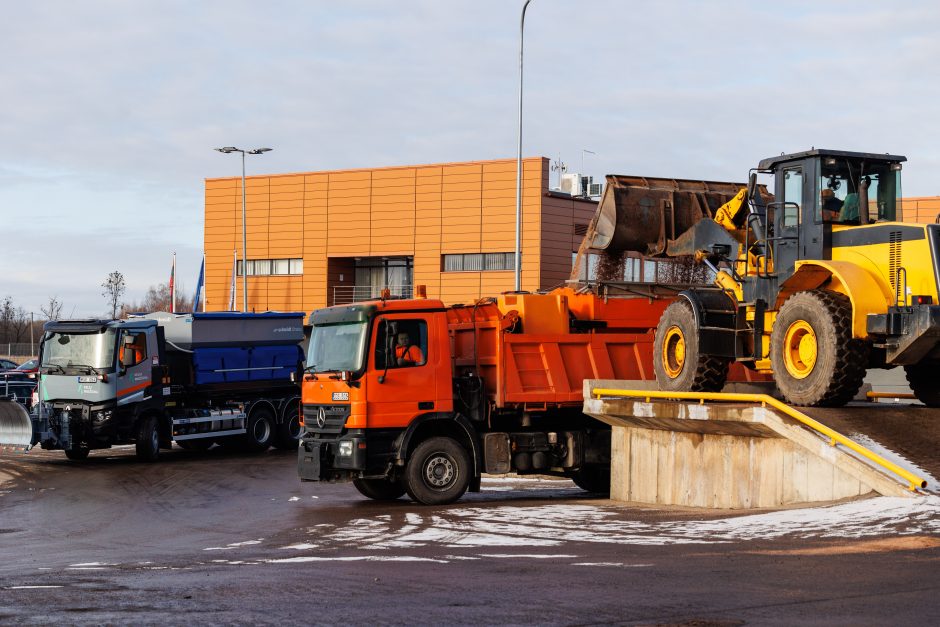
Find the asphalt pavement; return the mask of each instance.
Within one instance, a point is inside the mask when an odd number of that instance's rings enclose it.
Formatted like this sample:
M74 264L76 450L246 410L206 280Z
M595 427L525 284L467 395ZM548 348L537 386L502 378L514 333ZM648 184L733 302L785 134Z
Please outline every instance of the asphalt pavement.
M617 504L583 492L564 479L485 478L482 491L448 507L422 507L405 499L387 505L366 500L349 484L299 483L293 453L275 451L245 456L214 449L202 454L173 449L159 464L138 463L129 447L94 452L86 463L68 462L60 452L2 453L0 466L0 623L164 624L532 624L729 625L752 624L926 624L935 622L940 605L940 496L911 499L863 499L820 508L751 513L683 509L661 510L635 504Z

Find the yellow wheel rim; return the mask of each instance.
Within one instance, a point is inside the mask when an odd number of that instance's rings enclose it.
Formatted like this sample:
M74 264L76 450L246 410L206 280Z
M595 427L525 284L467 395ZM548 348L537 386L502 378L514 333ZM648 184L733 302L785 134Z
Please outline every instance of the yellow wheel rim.
M662 349L662 361L666 374L671 378L677 378L683 369L686 353L685 341L683 331L676 326L672 326L666 331Z
M789 374L795 378L802 379L808 376L812 373L817 357L817 342L815 334L810 324L803 320L797 320L790 325L785 334L783 350L784 363Z

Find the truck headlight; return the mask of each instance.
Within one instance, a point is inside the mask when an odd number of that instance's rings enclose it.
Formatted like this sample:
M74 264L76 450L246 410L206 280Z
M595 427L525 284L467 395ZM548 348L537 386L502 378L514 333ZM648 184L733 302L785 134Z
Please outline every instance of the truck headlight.
M112 415L112 410L106 410L104 411L100 411L94 412L93 416L93 420L95 424L99 425L111 419Z
M338 456L343 457L348 457L352 456L353 450L353 441L340 441L338 448Z

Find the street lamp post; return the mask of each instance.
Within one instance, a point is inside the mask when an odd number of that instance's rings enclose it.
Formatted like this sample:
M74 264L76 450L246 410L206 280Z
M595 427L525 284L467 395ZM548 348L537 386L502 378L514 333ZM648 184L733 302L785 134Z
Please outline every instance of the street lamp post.
M521 205L522 191L522 129L523 107L523 53L525 13L531 0L525 0L521 13L520 30L519 75L519 99L518 132L517 175L515 241L515 291L521 291L521 221L522 209Z
M248 311L248 302L247 295L248 291L247 274L247 240L246 217L246 182L245 159L246 154L258 155L273 150L270 148L261 148L245 150L229 146L215 149L216 151L227 154L234 152L241 152L242 160L242 219L243 241L243 264L242 268L243 274L243 313Z

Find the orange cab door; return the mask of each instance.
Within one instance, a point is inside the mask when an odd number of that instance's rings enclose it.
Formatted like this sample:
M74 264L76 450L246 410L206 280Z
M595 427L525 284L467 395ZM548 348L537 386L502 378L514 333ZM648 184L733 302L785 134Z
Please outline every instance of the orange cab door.
M443 334L435 325L443 325L442 316L433 314L382 314L374 325L370 345L366 387L369 391L367 404L368 428L388 428L405 427L419 414L453 410L450 392L450 361L447 357L446 327ZM441 398L440 390L448 390L447 394Z

